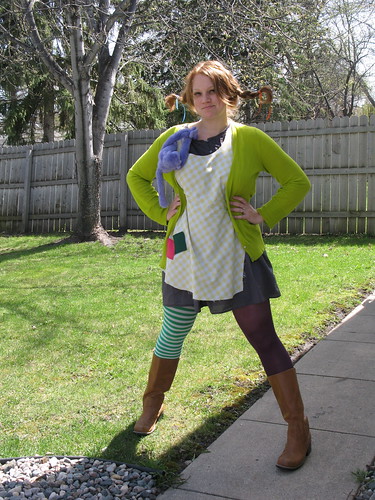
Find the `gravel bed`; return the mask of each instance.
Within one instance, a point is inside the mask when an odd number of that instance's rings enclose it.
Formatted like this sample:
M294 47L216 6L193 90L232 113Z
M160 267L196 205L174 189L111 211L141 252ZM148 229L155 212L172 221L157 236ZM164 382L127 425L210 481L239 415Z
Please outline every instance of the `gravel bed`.
M155 478L158 472L147 469L125 464L84 457L66 457L46 456L44 457L32 457L5 459L0 461L0 500L19 500L23 498L31 500L58 500L85 499L100 500L133 499L155 500L158 493L155 483Z
M19 500L23 498L31 500L82 500L86 499L97 500L137 499L156 500L159 493L155 479L159 472L137 466L85 457L67 457L45 456L43 457L30 457L7 459L0 459L0 500ZM375 467L374 462L367 467L366 478L352 497L353 500L375 500Z

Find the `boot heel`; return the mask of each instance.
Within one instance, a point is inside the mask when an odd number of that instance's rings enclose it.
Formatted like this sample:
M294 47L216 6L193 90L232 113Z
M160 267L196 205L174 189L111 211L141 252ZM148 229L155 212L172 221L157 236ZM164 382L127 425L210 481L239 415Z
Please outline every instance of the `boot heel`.
M143 413L140 418L136 423L133 430L133 433L144 436L149 435L155 431L156 425L159 420L163 415L164 410L164 406L163 404L157 414L153 418L147 413L147 409Z

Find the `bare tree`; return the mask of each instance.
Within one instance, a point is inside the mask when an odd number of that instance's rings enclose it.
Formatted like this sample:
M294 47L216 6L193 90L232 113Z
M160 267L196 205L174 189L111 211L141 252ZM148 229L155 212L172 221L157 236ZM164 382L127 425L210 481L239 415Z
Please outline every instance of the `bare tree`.
M331 0L327 12L327 20L332 36L332 51L336 56L334 61L337 69L342 73L341 85L337 89L339 93L338 103L340 107L337 113L343 116L352 116L362 91L371 104L375 101L365 80L374 75L375 39L373 22L375 14L375 4L369 0Z
M100 0L96 1L86 0L55 1L16 0L8 2L8 18L13 19L11 24L18 23L17 36L14 36L5 23L0 24L1 37L26 54L33 50L44 64L54 79L69 91L73 99L75 112L76 162L79 196L78 219L75 234L82 240L99 240L106 244L110 244L110 238L102 226L100 218L100 183L104 137L107 119L117 73L138 4L138 0L126 0L118 1ZM95 82L93 76L95 67Z

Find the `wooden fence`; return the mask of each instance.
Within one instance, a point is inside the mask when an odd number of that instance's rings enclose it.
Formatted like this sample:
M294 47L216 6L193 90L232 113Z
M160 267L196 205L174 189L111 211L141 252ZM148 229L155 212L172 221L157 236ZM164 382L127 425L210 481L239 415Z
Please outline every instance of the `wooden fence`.
M332 121L318 120L267 123L257 125L274 139L304 169L312 184L312 189L303 201L290 216L279 223L272 231L280 233L305 233L323 234L356 233L375 235L375 116L363 117L336 118ZM75 163L75 141L60 142L18 147L5 147L0 149L0 231L8 233L70 231L74 229L78 202ZM132 198L126 184L126 173L139 156L144 152L161 131L131 131L126 133L107 136L105 142L101 191L102 201L102 223L107 230L124 229L136 230L163 229L143 215ZM278 188L277 182L267 174L262 174L258 180L256 195L252 201L255 206L260 206L267 201Z

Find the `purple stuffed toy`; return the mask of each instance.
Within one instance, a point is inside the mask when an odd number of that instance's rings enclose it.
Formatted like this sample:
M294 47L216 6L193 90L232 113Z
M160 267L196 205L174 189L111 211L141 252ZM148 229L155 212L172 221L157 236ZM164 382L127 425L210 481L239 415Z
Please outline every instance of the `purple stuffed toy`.
M191 140L198 138L198 131L196 127L189 128L185 126L169 137L163 145L159 153L158 162L156 173L157 187L159 194L159 202L161 207L166 208L169 204L165 197L165 193L163 173L167 173L172 171L181 169L186 162L189 154ZM180 148L178 143L180 140Z

